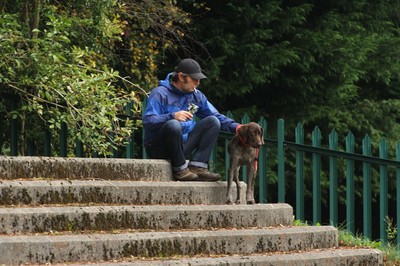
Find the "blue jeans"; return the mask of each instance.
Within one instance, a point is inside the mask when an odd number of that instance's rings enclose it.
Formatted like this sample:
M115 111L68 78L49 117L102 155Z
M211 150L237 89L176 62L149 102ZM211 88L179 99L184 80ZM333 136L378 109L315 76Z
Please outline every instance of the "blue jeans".
M189 164L198 167L207 168L210 155L215 144L221 127L220 122L215 116L209 116L199 121L190 133L187 141L183 143L182 131L180 122L174 119L170 120L163 125L153 140L150 141L146 147L146 151L150 158L155 159L167 159L171 161L173 171L179 171L184 169L188 166L186 162L186 156L192 154Z

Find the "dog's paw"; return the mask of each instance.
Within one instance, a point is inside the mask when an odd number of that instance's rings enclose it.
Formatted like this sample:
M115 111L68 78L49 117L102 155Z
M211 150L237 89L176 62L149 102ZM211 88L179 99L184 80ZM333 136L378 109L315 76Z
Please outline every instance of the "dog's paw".
M248 200L247 203L249 205L254 205L255 204L255 200Z
M241 205L241 202L239 198L238 200L236 200L235 204L239 205L240 203Z
M230 199L226 201L226 204L229 205L233 205L232 199L231 201Z

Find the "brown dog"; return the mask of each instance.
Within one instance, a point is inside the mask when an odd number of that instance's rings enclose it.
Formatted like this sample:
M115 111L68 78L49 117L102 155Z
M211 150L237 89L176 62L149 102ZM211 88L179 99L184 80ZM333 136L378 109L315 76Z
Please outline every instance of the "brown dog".
M247 185L246 198L247 204L255 204L254 195L254 187L257 169L258 159L258 150L260 146L264 144L263 129L256 122L251 122L238 127L238 128L235 136L231 140L228 147L228 150L230 157L229 176L227 190L227 199L226 204L233 204L231 197L230 198L232 181L235 181L237 189L237 195L236 204L240 204L239 170L243 165L247 165L247 175L248 181Z

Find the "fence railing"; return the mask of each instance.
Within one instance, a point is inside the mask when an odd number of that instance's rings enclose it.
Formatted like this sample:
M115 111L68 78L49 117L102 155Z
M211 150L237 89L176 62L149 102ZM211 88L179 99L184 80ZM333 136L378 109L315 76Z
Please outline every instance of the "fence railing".
M389 159L388 142L383 138L379 143L379 156L372 156L371 138L367 134L362 141L362 153L355 153L355 137L351 132L344 138L345 145L339 145L338 134L333 129L328 137L328 147L322 147L322 136L319 128L315 127L311 134L311 145L305 144L305 135L303 127L299 122L294 132L295 140L291 141L285 139L286 131L283 118L277 121L275 139L270 139L266 120L262 117L258 122L264 129L265 145L260 148L257 187L258 202L263 203L268 202L269 194L277 194L276 201L281 202L287 202L294 205L296 219L317 224L322 222L322 213L327 212L331 224L335 226L345 225L347 230L354 234L360 230L354 225L361 224L362 234L372 240L374 233L373 219L378 216L379 233L375 233L383 243L388 243L388 218L400 222L400 148L400 144L396 144L396 159ZM229 155L226 148L233 133L221 132L218 144L214 149L210 159L211 171L219 169L227 175L229 166ZM9 124L9 129L4 128L3 118L0 116L0 145L7 141L11 148L7 155L18 156L18 137L17 118L12 119ZM68 130L64 124L59 133L59 149L57 153L61 156L67 156L67 146ZM124 153L126 158L148 158L143 148L141 156L134 153L134 147L141 144L134 142L132 137L127 144ZM372 202L372 180L379 175L379 204ZM339 206L344 205L339 203L341 188L345 187L345 217L340 217ZM53 156L50 145L51 135L45 134L44 147L44 156ZM85 156L82 147L82 143L76 142L75 155L81 157ZM396 184L395 195L389 195L389 181ZM355 187L356 181L354 177L362 177L362 185L357 191ZM26 155L41 155L35 153L28 143ZM362 195L361 203L355 199L355 192ZM292 191L296 196L290 195L291 201L287 199L286 191ZM249 118L246 114L240 122L244 123L249 122ZM400 230L397 230L397 243L400 247ZM394 200L396 206L389 206L389 197ZM277 177L277 182L269 182L272 175ZM309 197L311 193L311 204L306 204L305 199ZM243 181L246 181L245 166L242 172ZM327 210L322 210L322 202L326 202ZM311 220L305 216L311 211L312 215ZM9 141L4 139L3 135L10 135ZM362 213L362 217L356 217L355 213ZM114 153L114 157L119 157L118 153ZM288 176L296 180L287 180ZM2 134L8 129L9 134ZM219 160L224 165L218 165ZM327 192L323 189L328 187ZM377 205L379 210L375 211ZM222 156L217 160L218 155ZM345 183L340 186L340 182Z

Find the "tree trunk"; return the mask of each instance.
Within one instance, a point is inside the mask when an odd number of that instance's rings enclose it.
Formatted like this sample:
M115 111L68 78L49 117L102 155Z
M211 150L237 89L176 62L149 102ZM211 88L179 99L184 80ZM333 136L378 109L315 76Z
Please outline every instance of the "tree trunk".
M38 30L39 28L40 15L41 1L39 0L34 0L34 7L33 14L34 14L32 22L32 30ZM38 36L38 31L34 31L33 33L32 31L32 38L37 38Z

